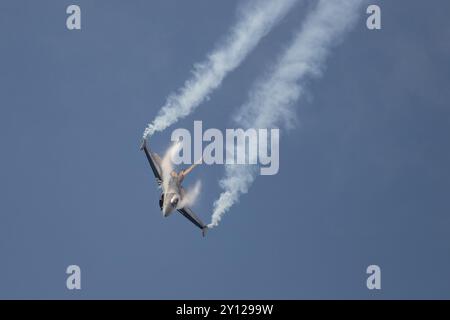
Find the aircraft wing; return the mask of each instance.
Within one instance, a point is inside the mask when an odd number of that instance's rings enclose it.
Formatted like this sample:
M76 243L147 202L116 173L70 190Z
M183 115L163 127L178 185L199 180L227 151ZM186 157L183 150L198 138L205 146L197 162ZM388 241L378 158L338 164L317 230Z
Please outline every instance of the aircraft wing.
M162 174L161 163L161 159L158 154L155 153L150 150L147 146L146 139L143 139L142 144L140 149L144 151L149 163L159 186L162 182Z
M176 210L179 212L193 223L202 230L202 235L205 236L208 228L195 214L189 207L185 207L181 209Z

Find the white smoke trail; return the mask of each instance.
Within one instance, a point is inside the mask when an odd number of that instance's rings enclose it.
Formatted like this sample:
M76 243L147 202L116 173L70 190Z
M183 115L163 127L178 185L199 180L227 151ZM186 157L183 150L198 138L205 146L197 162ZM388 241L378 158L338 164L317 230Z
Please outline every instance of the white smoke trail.
M292 119L295 119L294 103L299 99L304 91L304 82L310 77L316 77L321 75L326 58L329 54L331 48L339 42L358 18L358 10L365 0L320 0L316 7L308 15L301 29L295 36L290 46L284 51L271 71L253 87L250 93L248 101L241 107L235 120L241 127L270 128L283 125L287 127L292 126ZM219 183L223 191L214 204L214 210L209 228L217 226L224 213L228 211L232 205L238 201L241 194L247 193L248 189L255 179L256 173L251 166L230 165L226 167L225 176Z
M242 8L237 24L232 28L230 33L221 45L207 56L207 60L194 66L193 75L177 93L171 94L153 122L148 125L143 134L144 139L152 135L157 131L161 131L173 124L180 119L188 115L200 104L206 99L213 90L219 87L226 75L240 65L244 59L256 46L259 42L272 28L276 23L282 19L298 0L261 0L253 2Z

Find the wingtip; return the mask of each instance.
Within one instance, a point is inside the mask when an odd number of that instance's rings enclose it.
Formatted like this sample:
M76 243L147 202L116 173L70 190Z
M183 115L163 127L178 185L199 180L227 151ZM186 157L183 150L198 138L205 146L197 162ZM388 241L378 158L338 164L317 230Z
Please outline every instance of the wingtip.
M208 226L204 226L202 229L202 236L205 237L208 230Z
M146 140L144 137L141 142L140 150L143 150L145 148L146 144Z

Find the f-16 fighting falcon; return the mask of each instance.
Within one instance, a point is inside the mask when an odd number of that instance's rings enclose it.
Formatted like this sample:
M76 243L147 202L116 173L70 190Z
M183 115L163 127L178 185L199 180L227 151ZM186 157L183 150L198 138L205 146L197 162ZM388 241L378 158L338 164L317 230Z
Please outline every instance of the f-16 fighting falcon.
M146 139L143 139L142 144L140 149L144 151L157 182L162 189L162 193L159 201L159 205L164 217L166 217L176 209L180 213L202 230L203 237L205 235L208 228L195 214L189 207L183 205L183 199L186 194L185 189L180 185L188 173L190 173L197 164L194 164L187 169L177 173L174 169L169 172L163 172L164 169L162 165L162 161L159 155L148 148Z

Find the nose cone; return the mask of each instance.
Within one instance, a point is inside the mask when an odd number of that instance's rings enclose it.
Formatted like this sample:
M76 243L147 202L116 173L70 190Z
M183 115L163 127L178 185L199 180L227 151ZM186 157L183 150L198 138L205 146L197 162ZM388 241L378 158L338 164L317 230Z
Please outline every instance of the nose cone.
M172 212L172 206L169 205L165 205L163 208L162 213L163 211L163 216L166 217Z
M167 216L173 211L174 207L173 204L171 202L175 195L174 193L166 193L164 199L163 207L162 211L165 218Z

